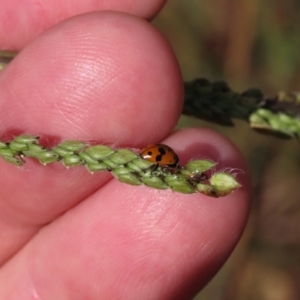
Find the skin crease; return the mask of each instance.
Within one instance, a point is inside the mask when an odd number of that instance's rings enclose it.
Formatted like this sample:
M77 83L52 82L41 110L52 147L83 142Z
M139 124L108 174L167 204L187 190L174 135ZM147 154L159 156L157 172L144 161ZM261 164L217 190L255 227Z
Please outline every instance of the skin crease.
M0 196L0 240L5 242L0 247L1 266L0 273L0 299L163 299L191 299L222 265L236 244L243 230L249 210L249 180L244 161L237 149L227 139L212 131L201 129L188 129L177 132L166 138L176 123L182 108L182 81L177 63L171 49L160 33L145 21L125 14L110 12L97 12L76 17L53 27L31 43L0 75L1 127L11 130L48 135L46 142L50 143L62 139L96 140L105 143L138 148L154 142L163 142L172 147L179 156L182 164L195 157L207 157L219 162L219 168L228 167L243 171L237 176L244 186L229 196L218 199L209 198L200 194L184 195L170 191L158 191L145 187L128 186L111 179L110 174L104 173L91 175L83 168L65 169L59 164L43 167L29 159L24 167L17 168L1 161L0 186L5 186Z
M142 0L138 1L128 0L84 0L80 1L66 0L63 1L59 0L12 0L8 1L2 0L0 3L0 34L1 38L0 45L0 49L6 49L19 51L26 45L30 43L37 36L51 26L65 19L83 13L104 10L110 10L124 12L135 15L141 18L152 19L155 15L163 6L166 0Z

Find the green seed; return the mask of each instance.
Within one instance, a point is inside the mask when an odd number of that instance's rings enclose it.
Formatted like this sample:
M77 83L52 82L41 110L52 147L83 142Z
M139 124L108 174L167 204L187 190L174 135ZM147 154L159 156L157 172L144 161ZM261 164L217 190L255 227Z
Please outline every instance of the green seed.
M169 188L159 177L149 176L143 176L142 179L143 183L147 186L158 189L165 189Z
M120 170L120 168L117 169L112 172L112 173L118 180L124 183L130 184L133 185L140 185L143 183L132 173L130 173L123 170Z
M79 151L86 147L87 145L86 143L79 141L74 141L68 140L70 141L65 141L59 144L57 147L64 149L68 151L74 152L75 151Z
M41 163L45 165L49 163L57 162L59 159L59 157L55 152L51 151L45 151L37 155L37 157Z
M79 155L87 164L97 164L98 162L98 161L89 156L86 152L79 152L78 156Z
M17 166L22 166L24 163L21 158L13 156L5 155L1 155L3 159L7 162Z
M17 141L12 141L11 143L10 141L9 148L12 149L14 151L22 151L27 149L27 145L25 143L15 142Z
M164 178L164 181L169 185L172 190L187 194L196 192L195 191L194 188L183 176L173 175L169 175Z
M102 160L108 157L115 152L115 151L110 148L110 147L103 145L95 145L97 146L92 146L88 148L85 152L92 158L98 160Z
M185 169L193 173L202 173L208 170L209 170L215 166L216 166L216 163L212 161L206 160L196 160L188 162L186 166L185 165Z
M211 197L215 197L217 198L218 196L215 189L214 188L214 187L208 184L199 183L198 185L197 183L196 189L201 193Z
M69 155L71 156L67 156L62 159L63 164L67 167L79 166L84 164L84 161L77 155Z
M93 172L103 171L108 169L108 166L105 164L101 162L97 162L99 163L88 163L86 166L86 167L90 172L95 173Z
M136 158L136 154L131 151L132 150L125 149L121 149L115 152L115 153L111 155L109 159L113 162L118 165L125 164L126 164Z
M58 154L58 155L62 157L66 157L71 155L75 152L67 150L59 147L59 146L55 147L51 150L53 151Z
M15 137L14 141L21 143L29 144L34 143L36 143L38 141L39 137L34 135L22 135Z
M225 196L229 194L234 190L240 187L241 186L236 179L236 178L229 174L224 172L218 172L220 173L215 173L209 180L210 184L213 186L216 191L217 196Z

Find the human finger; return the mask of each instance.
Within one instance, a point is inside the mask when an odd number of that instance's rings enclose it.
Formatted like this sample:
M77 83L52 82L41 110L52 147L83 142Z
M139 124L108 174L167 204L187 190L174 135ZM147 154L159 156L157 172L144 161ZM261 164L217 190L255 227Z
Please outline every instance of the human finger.
M6 264L0 273L0 297L24 295L23 299L31 299L33 295L42 299L155 299L159 300L190 299L208 282L229 256L240 237L246 222L249 210L250 195L249 180L244 160L233 144L223 137L211 131L199 129L189 129L177 132L163 142L172 146L179 155L182 163L196 156L203 156L219 162L219 168L230 167L242 171L238 177L243 187L226 197L217 199L198 194L185 195L168 190L159 191L143 186L128 186L113 180L83 202L44 228L13 258Z
M46 32L20 53L16 59L0 74L1 126L9 135L24 132L43 136L45 142L53 145L64 139L91 140L117 146L141 147L150 139L154 141L161 139L173 128L180 114L182 105L182 82L179 69L171 48L158 31L145 21L126 14L110 12L98 12L77 17L60 24ZM0 261L4 261L22 246L41 226L50 222L102 186L112 177L107 173L91 175L83 168L67 170L58 163L44 167L29 158L24 167L18 168L0 160L1 169L0 184L3 188L1 192L0 230L1 238Z

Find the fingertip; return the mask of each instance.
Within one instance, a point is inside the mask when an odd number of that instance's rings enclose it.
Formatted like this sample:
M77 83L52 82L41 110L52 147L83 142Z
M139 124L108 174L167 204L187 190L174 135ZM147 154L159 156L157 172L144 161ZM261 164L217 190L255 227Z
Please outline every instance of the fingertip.
M21 129L37 134L57 135L57 131L69 138L92 139L96 137L101 138L107 143L129 144L137 147L144 144L147 139L157 140L163 138L175 125L181 112L183 100L183 85L179 67L172 49L161 34L147 22L130 15L114 12L96 12L79 16L63 22L44 33L22 52L1 74L1 87L2 111L8 112L0 119L4 127L14 127L17 119ZM23 114L25 106L27 113Z

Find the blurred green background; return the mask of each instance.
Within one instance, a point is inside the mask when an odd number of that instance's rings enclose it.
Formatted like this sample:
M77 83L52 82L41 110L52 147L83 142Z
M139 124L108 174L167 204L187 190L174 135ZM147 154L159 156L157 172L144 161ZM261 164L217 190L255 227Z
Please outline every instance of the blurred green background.
M169 0L160 14L152 23L167 37L177 55L185 82L200 76L213 80L225 79L231 88L239 92L251 87L259 87L267 95L274 96L279 90L300 91L300 0L213 0L209 1L193 0ZM231 257L217 275L197 296L195 300L209 299L216 300L300 300L300 194L299 190L300 180L300 167L299 140L280 140L274 137L264 136L252 131L243 121L235 121L235 127L223 127L192 118L183 116L179 122L178 127L208 127L224 134L236 144L247 159L253 182L253 200L252 211L247 227L241 240Z

